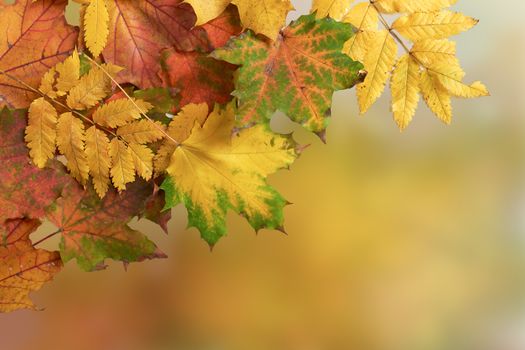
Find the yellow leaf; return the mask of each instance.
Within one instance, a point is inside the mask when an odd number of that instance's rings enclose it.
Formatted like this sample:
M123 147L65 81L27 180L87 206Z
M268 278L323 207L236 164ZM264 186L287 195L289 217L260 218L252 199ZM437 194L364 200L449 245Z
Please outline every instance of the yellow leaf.
M375 34L374 41L369 43L370 48L365 57L364 62L365 70L369 73L362 84L357 85L357 94L361 113L365 113L376 100L381 96L388 78L391 72L395 62L397 54L397 46L394 40L388 31L382 30Z
M339 21L349 12L351 3L355 0L313 0L312 8L312 12L316 11L317 18L331 17L332 18Z
M48 159L53 159L56 147L56 134L57 112L53 106L43 98L39 98L31 103L28 113L28 124L26 131L25 141L26 141L30 150L29 154L34 163L40 168L45 167Z
M164 126L160 122L156 122L144 119L130 123L121 127L117 131L117 135L129 143L133 143L142 144L151 143L159 140L164 137L164 132L163 134Z
M91 175L93 178L94 187L98 195L102 198L107 193L109 184L109 174L111 166L109 140L105 133L93 126L86 131L86 153Z
M83 184L85 184L88 178L89 168L84 146L85 139L84 126L81 120L78 119L68 112L60 115L57 126L57 142L58 148L61 154L64 155L67 161L67 167L70 171L72 176L78 181Z
M426 40L418 41L412 46L411 52L417 60L427 67L434 65L440 62L450 64L458 65L459 63L456 57L456 45L455 43L445 39L435 40L437 39L428 39Z
M151 149L144 145L139 144L135 143L130 143L129 146L130 152L133 159L134 165L138 175L147 181L151 179L153 171L153 159L154 155Z
M226 8L230 4L231 0L185 0L185 2L190 4L197 16L196 26L202 25L219 16Z
M481 82L477 81L470 85L463 83L462 80L465 74L459 65L450 65L446 63L440 63L429 68L430 73L437 78L443 87L445 89L453 96L465 98L475 98L489 95L487 88Z
M237 6L243 27L249 28L256 32L264 35L273 40L275 40L280 30L284 27L287 14L294 8L289 0L260 0L256 1L248 0L232 0L231 3Z
M100 125L115 128L126 124L141 117L141 111L147 113L153 107L151 104L140 99L134 99L132 100L125 98L115 100L103 105L96 110L93 115L93 120Z
M353 24L357 29L356 34L348 41L344 44L343 52L353 58L354 60L363 61L370 47L370 42L376 42L377 30L379 18L377 12L372 4L368 3L360 3L353 7L343 20L344 22Z
M130 149L122 141L115 137L110 144L110 155L112 162L112 166L110 171L114 186L120 191L126 190L126 184L135 181L135 174L134 161Z
M421 82L420 86L422 94L426 103L433 113L446 124L451 124L452 115L451 98L449 94L431 74L425 69L421 75Z
M407 127L414 115L419 101L420 67L418 63L408 54L406 54L400 58L393 71L391 80L392 102L392 109L395 120L401 130Z
M109 15L105 0L91 0L85 12L84 23L86 45L91 52L95 57L99 56L106 45L109 33Z
M400 34L414 42L426 39L441 39L458 34L471 28L479 22L472 18L459 13L448 11L440 11L442 12L416 13L405 16L399 18L392 24L392 28L399 32Z
M449 7L455 4L458 0L375 0L375 6L383 13L403 13L426 12L438 11L444 8Z
M80 61L79 56L77 51L75 50L72 55L63 62L56 65L56 70L59 75L57 79L56 87L58 91L58 95L62 96L71 90L74 86L78 84L80 76Z
M232 131L235 123L233 105L229 104L223 111L217 106L202 126L195 124L190 136L174 153L167 171L176 186L179 198L183 198L188 209L191 222L200 229L203 236L213 243L225 232L224 217L229 207L246 217L256 229L264 226L275 227L275 212L281 210L284 200L266 182L265 177L274 172L291 164L297 156L293 143L289 138L274 134L265 125L259 125L242 130L232 138Z
M90 71L80 79L78 84L71 89L67 98L67 105L71 108L77 110L82 110L93 107L110 93L111 89L111 80L106 76L102 70L96 67L92 67Z
M58 96L57 93L54 88L56 71L54 67L47 72L46 72L42 78L40 88L39 86L39 91L48 96L51 98L55 98Z
M209 114L208 105L204 103L205 104L192 104L184 106L179 114L176 115L170 123L167 132L168 135L175 140L180 143L184 142L190 135L191 131L195 125L203 125ZM155 159L155 172L159 174L165 171L169 164L171 156L177 147L178 146L169 139L166 139L157 152Z

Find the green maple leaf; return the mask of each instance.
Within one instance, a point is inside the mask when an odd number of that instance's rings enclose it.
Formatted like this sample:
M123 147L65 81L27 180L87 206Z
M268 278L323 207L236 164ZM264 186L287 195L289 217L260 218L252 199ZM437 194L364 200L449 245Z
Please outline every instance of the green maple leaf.
M275 111L280 110L309 130L322 135L327 126L333 91L350 88L363 79L362 65L341 52L344 43L352 37L354 29L351 25L326 18L317 20L313 15L303 16L283 30L275 42L270 43L248 31L240 36L231 40L226 47L217 50L212 53L213 57L241 66L236 84L235 96L239 99L239 109L237 117L243 125L269 120Z

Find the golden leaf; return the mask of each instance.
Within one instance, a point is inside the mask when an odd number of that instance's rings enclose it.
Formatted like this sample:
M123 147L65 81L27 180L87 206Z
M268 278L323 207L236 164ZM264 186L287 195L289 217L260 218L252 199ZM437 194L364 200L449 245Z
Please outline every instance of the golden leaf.
M30 150L29 154L35 165L41 168L45 167L48 160L54 157L56 146L56 134L57 112L53 106L42 97L32 102L28 112L28 125L26 129L25 141L26 141Z
M128 143L133 143L142 144L151 143L159 140L164 137L164 125L159 122L150 121L150 120L143 119L143 120L136 121L128 124L121 127L117 130L117 135L121 137Z
M256 32L264 35L273 40L275 40L280 30L284 27L287 13L294 8L289 0L260 0L256 1L248 0L232 0L231 3L237 6L241 21L244 27L249 28Z
M449 94L429 72L426 69L421 75L421 82L420 86L422 94L426 103L433 113L441 120L447 124L451 123L452 114L451 99Z
M41 80L41 85L40 83L39 91L48 96L51 98L55 98L58 96L57 93L54 88L56 71L54 67L49 70L49 71L45 73Z
M351 3L355 0L313 0L312 8L312 12L316 11L317 18L330 17L334 19L339 21L349 12Z
M102 70L96 67L92 67L90 71L80 79L78 84L71 89L67 97L67 105L71 108L77 110L82 110L93 107L109 94L111 86L111 81Z
M125 125L130 122L139 119L141 116L141 111L147 113L153 107L151 104L140 99L135 99L131 100L126 98L115 100L103 105L96 110L93 115L93 120L98 124L114 128Z
M153 159L154 155L151 149L144 145L135 143L130 143L129 148L137 174L145 180L150 180L152 176L153 170Z
M77 51L75 50L72 55L68 57L65 61L56 65L56 71L59 75L57 79L56 88L58 90L57 94L60 96L64 95L72 89L77 84L80 77L80 59Z
M109 140L105 132L96 128L96 126L91 126L86 132L86 151L87 159L90 171L89 171L93 179L93 185L98 195L102 198L104 197L108 190L109 182L109 174L111 165Z
M67 112L60 115L57 126L57 145L61 154L65 156L67 163L66 165L74 178L81 183L85 184L88 178L89 172L89 167L85 151L85 138L84 125L82 121L73 116L72 113Z
M411 121L415 113L419 101L420 67L418 63L414 60L410 54L404 54L398 61L393 71L391 80L392 102L392 110L394 115L394 119L402 131Z
M375 6L383 13L405 13L424 12L428 12L437 11L447 7L451 6L457 2L457 0L375 0Z
M134 161L130 150L125 143L115 137L110 144L110 155L112 163L111 170L110 171L114 186L120 191L126 190L126 184L135 181L135 174Z
M108 9L105 2L107 0L91 0L85 12L84 21L85 39L87 47L95 57L99 56L106 45L109 33L109 16Z
M357 28L357 32L350 40L346 42L343 51L345 53L354 59L354 60L363 61L370 47L370 42L374 42L377 41L373 37L378 35L377 31L379 19L378 14L374 6L369 3L360 3L353 7L343 20L344 22L353 24Z

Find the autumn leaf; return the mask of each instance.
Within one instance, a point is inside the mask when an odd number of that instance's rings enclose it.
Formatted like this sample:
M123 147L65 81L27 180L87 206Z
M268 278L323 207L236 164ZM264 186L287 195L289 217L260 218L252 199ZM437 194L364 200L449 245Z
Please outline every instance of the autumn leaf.
M330 17L336 20L340 20L350 11L350 6L354 0L313 0L312 7L312 11L316 12L318 18Z
M230 105L223 109L217 106L203 125L189 124L187 128L194 127L189 138L174 151L167 169L168 176L161 187L166 193L166 205L169 209L179 203L184 203L188 211L189 225L197 228L204 240L213 246L226 232L226 214L229 208L245 217L254 229L258 230L263 228L278 229L283 225L283 209L287 202L277 191L267 184L265 178L280 169L288 167L297 157L296 145L291 138L274 134L263 124L242 130L231 138L234 125L234 107Z
M0 231L0 235L2 239L2 244L0 244L0 312L8 312L21 309L37 309L29 298L29 294L33 291L39 290L44 284L50 281L62 269L62 262L59 253L34 248L29 236L32 233L40 226L40 221L35 219L15 219L7 221Z
M191 103L206 103L212 108L217 103L224 104L231 100L231 93L234 89L233 78L233 74L237 67L228 63L214 59L205 54L194 52L179 52L173 49L164 51L162 55L161 64L163 69L162 76L164 86L171 88L177 88L180 92L180 105L181 107Z
M361 113L365 113L377 100L382 94L389 79L392 93L392 109L395 121L401 130L405 129L412 120L416 110L420 93L433 113L446 124L450 124L452 119L451 97L473 98L490 95L487 89L481 82L477 81L471 84L464 82L465 73L456 57L456 45L447 38L473 28L479 21L462 14L445 9L456 3L456 0L377 0L372 2L358 4L351 9L343 20L357 27L357 35L345 44L344 52L358 60L362 60L368 74L364 82L357 86L358 101ZM383 14L402 14L389 24ZM400 48L405 52L398 60L398 52ZM385 29L377 30L378 21ZM404 41L402 37L412 42L412 47Z
M85 32L85 40L88 48L95 57L100 55L100 54L106 45L109 32L109 15L106 0L91 0L85 11L85 15L83 20Z
M352 35L351 25L336 22L331 19L316 19L315 15L303 16L286 28L275 42L270 44L248 32L233 40L225 47L215 51L212 56L240 66L234 94L240 103L238 114L241 125L266 121L279 109L309 130L319 134L323 133L328 123L333 92L351 87L362 79L362 65L341 52L343 45Z
M84 191L77 183L71 183L64 191L63 196L47 209L47 217L59 230L62 236L60 247L60 253L64 263L75 258L80 267L88 272L102 267L106 258L126 262L134 262L164 256L148 238L128 225L132 218L141 215L144 211L144 203L152 193L152 187L140 182L136 182L124 193L120 196L115 190L108 192L104 199L100 199L91 187Z
M0 107L7 106L14 108L26 108L38 95L28 87L36 89L40 86L41 79L50 67L63 60L73 51L77 39L78 33L75 28L67 24L64 15L67 0L46 0L33 3L31 0L16 0L13 5L0 4ZM20 84L22 80L26 85Z
M195 27L196 17L190 6L179 0L142 1L110 0L108 4L110 19L110 31L107 45L103 52L103 56L106 61L127 68L118 77L120 82L129 82L141 88L147 88L161 86L161 81L158 75L160 54L163 49L173 47L181 51L188 51L199 50L208 51L212 49L205 30L200 27Z

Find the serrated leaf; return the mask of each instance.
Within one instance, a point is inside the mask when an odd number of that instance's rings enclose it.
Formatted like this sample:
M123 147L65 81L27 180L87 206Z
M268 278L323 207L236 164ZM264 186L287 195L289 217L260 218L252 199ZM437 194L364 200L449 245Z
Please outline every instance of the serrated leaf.
M82 110L93 107L109 94L111 89L111 81L103 71L97 67L93 67L87 74L81 77L78 84L71 89L67 97L67 105L71 108L77 110Z
M436 64L440 62L455 65L459 64L458 60L456 57L456 43L450 41L446 39L429 39L415 42L410 51L413 56L424 65L428 67Z
M91 0L85 11L83 22L85 33L84 37L88 48L95 57L99 56L107 42L109 31L109 15L105 0Z
M426 12L438 11L444 8L449 7L455 4L458 0L375 0L374 5L383 13L403 13Z
M356 34L344 44L343 51L345 53L357 61L363 61L370 48L369 42L375 42L373 36L377 36L377 32L379 17L375 7L370 3L360 3L354 6L343 20L345 22L354 25L357 29Z
M440 62L441 63L435 64L428 68L430 74L436 77L444 89L445 89L453 96L465 98L471 98L487 96L489 95L487 88L481 82L477 81L470 85L467 84L462 81L465 75L465 74L459 65L452 65Z
M128 143L145 144L154 142L162 139L165 135L163 131L165 127L159 122L155 122L148 120L144 119L137 121L133 122L118 128L117 135L121 137Z
M130 122L141 118L141 111L147 113L153 106L149 103L139 99L131 99L123 98L121 99L117 99L103 105L96 110L93 114L93 119L97 124L113 128L125 125Z
M218 17L222 13L223 13L229 4L230 4L231 0L186 0L185 2L189 3L192 7L196 14L197 18L196 24L197 26L202 25Z
M151 179L153 172L153 159L154 155L151 149L144 145L135 143L130 143L128 147L129 147L130 152L133 159L134 166L138 175L142 178L147 181Z
M149 239L141 233L129 227L129 223L133 217L139 216L144 210L144 203L153 191L151 186L138 182L128 187L128 191L120 195L114 190L109 191L104 199L100 199L90 186L84 191L77 183L72 183L65 189L62 197L52 206L47 209L47 217L61 232L60 254L64 263L74 259L83 270L92 271L103 267L105 259L111 259L126 262L133 262L151 258L163 257L163 255Z
M66 58L74 48L79 33L74 27L67 24L64 15L64 11L67 0L48 0L44 2L33 3L29 0L18 0L10 6L0 1L0 70L16 77L35 89L39 87L42 78L49 68ZM13 108L27 108L37 96L34 92L4 74L0 74L0 108L6 106Z
M56 78L56 71L54 67L47 72L46 72L42 78L39 89L38 90L45 95L51 98L55 98L58 96L56 91L54 87Z
M392 24L392 28L399 32L400 34L414 42L426 39L441 39L461 33L470 29L479 22L472 18L456 12L446 11L440 11L442 12L416 13L405 16L399 18Z
M43 168L46 164L48 160L54 157L56 146L56 126L58 117L57 112L53 106L42 97L32 102L28 112L28 124L26 131L25 140L30 150L29 154L34 164L40 168Z
M313 0L312 7L312 12L316 12L318 18L329 17L339 21L349 12L350 6L354 0Z
M357 94L361 113L365 113L382 94L384 90L386 83L395 63L398 49L396 43L388 31L382 30L373 34L369 34L373 40L370 44L369 50L366 54L364 60L365 67L368 73L363 83L357 85Z
M392 102L392 110L394 115L394 119L401 130L405 129L411 121L415 113L419 101L420 81L420 67L418 62L414 60L410 54L404 54L398 61L393 71L391 80Z
M241 65L237 77L235 95L238 99L239 107L238 115L241 125L267 121L276 110L281 110L294 120L313 132L322 133L327 126L333 92L351 87L361 79L360 71L362 66L341 52L343 45L352 35L352 27L348 24L335 22L331 19L315 19L315 15L303 16L286 28L275 43L269 44L248 32L233 40L224 48L214 51L213 56L233 64Z
M450 95L430 73L426 70L424 70L421 75L421 83L420 85L422 94L427 105L436 116L446 124L450 124L452 119L452 111Z
M272 229L281 227L283 223L283 209L287 202L264 180L268 175L288 166L297 158L294 142L289 138L274 134L264 125L255 126L241 131L231 139L234 122L234 108L230 104L224 111L218 107L213 111L202 127L196 123L189 138L176 149L167 170L169 176L161 187L166 193L167 207L172 207L180 202L184 203L188 211L189 225L198 228L202 236L210 245L214 245L226 232L225 219L229 208L246 218L254 229L268 228Z
M112 166L110 173L115 187L120 191L126 190L126 184L133 182L135 179L135 172L134 161L130 150L126 144L117 138L114 138L110 143L110 153Z
M81 65L80 62L80 58L76 50L63 62L56 65L56 71L58 74L56 86L58 96L63 96L73 88L73 87L79 83Z
M86 147L85 151L89 168L89 172L93 179L94 188L98 195L102 198L104 197L108 190L110 180L109 178L111 165L109 140L105 133L94 126L91 126L86 132Z
M30 239L29 235L35 231L40 224L40 220L22 219L14 219L7 222L0 232L2 240L2 244L0 244L0 312L9 312L21 309L28 309L35 310L36 308L29 297L30 293L39 289L46 283L52 280L55 275L62 269L62 262L58 253L34 248Z
M58 120L57 129L57 145L61 154L64 155L67 161L67 167L73 177L82 184L85 184L88 179L89 167L85 151L85 138L84 125L81 120L73 116L72 113L67 112L60 115Z

